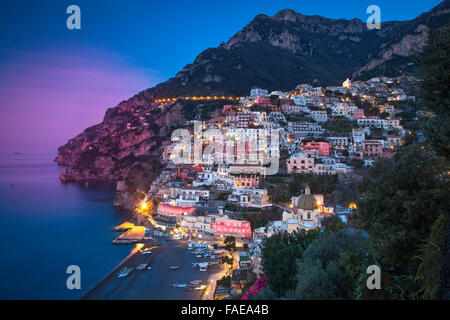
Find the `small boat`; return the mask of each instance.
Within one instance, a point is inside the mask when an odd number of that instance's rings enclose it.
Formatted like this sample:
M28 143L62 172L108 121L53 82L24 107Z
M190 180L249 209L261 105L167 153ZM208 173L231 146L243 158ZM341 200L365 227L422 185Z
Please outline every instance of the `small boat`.
M202 280L194 280L190 282L190 284L195 285L201 284L202 282Z
M152 253L151 248L144 248L139 251L143 254L150 254Z
M177 283L173 283L169 285L172 287L185 288L187 288L187 284Z
M148 266L147 269L150 270L152 269L152 266Z
M122 278L127 276L128 274L134 270L134 268L131 268L125 267L119 272L118 277L118 278Z
M174 266L170 266L169 268L172 270L177 270L182 267L180 266L182 265L178 265Z
M144 270L147 266L147 264L145 263L143 264L141 264L138 266L137 267L138 270Z
M199 285L201 286L196 286L191 289L195 290L202 290L206 288L206 285Z

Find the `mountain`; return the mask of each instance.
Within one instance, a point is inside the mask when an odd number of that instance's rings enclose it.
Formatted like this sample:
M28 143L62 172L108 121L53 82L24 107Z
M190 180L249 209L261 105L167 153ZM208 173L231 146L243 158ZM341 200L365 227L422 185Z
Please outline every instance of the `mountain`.
M365 78L382 73L387 76L397 75L400 68L412 61L411 57L412 51L420 50L425 42L428 28L440 28L450 21L450 1L444 1L430 11L410 21L381 22L381 30L369 30L364 22L358 19L347 20L341 19L335 20L317 16L305 16L287 8L270 17L262 14L257 16L246 26L225 43L216 48L207 49L198 55L193 63L186 66L173 78L147 91L156 97L177 96L195 94L228 94L243 95L248 93L253 85L273 90L277 89L290 90L298 84L316 81L323 85L337 85L347 78Z
M336 85L346 78L364 78L379 75L396 75L411 62L413 51L419 51L426 41L428 28L440 28L450 21L450 0L447 0L411 21L382 22L380 30L368 30L365 24L358 19L346 20L335 20L317 16L306 16L287 9L279 12L273 16L258 15L246 26L225 43L216 48L207 49L198 55L193 63L186 66L173 78L152 88L143 91L113 108L108 109L102 122L89 128L58 149L57 163L71 167L63 170L61 179L66 181L103 180L123 180L134 170L148 171L148 164L159 157L170 136L171 130L184 124L199 110L203 117L215 107L210 105L201 107L210 109L202 113L195 104L183 102L173 102L161 109L153 99L198 94L222 94L245 95L255 86L271 89L291 90L299 83L314 82L324 85Z

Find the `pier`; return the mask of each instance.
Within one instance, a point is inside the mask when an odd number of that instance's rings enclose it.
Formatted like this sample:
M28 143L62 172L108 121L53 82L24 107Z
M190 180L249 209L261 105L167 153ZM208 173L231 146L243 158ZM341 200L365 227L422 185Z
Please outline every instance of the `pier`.
M114 240L111 242L114 244L130 244L143 243L147 242L152 239L151 238L148 232L148 229L144 226L137 226L130 224L131 225L127 225L127 227L131 227L129 229L120 235ZM121 229L122 231L124 228L122 223L122 225L118 227L116 227Z

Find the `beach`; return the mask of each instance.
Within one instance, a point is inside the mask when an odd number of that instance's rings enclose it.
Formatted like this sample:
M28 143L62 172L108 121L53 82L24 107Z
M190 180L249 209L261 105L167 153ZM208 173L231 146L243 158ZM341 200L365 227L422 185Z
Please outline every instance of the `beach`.
M224 267L220 264L209 267L206 272L199 271L198 267L193 267L191 263L211 261L203 258L197 258L187 247L187 241L175 240L157 240L145 244L144 248L151 248L152 254L143 254L137 250L115 268L101 281L85 295L82 299L92 300L103 299L126 299L139 300L143 299L156 300L200 300L205 294L205 298L212 299L211 291L213 291L216 279L221 277ZM171 285L177 283L189 284L192 280L202 280L207 286L206 290L187 291L186 289L173 287ZM136 268L127 276L123 278L118 278L118 273L125 267ZM147 264L152 267L150 270L146 269L141 270L135 269L141 264ZM169 266L178 266L182 266L177 270L171 270Z

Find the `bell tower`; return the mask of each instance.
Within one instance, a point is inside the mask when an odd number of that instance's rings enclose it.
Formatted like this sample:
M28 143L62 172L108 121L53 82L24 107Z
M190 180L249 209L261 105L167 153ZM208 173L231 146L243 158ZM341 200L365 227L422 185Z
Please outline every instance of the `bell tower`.
M310 193L310 187L308 186L306 186L305 190L305 194L309 195Z

